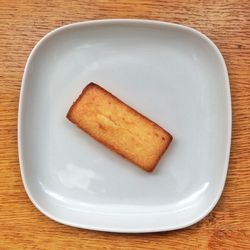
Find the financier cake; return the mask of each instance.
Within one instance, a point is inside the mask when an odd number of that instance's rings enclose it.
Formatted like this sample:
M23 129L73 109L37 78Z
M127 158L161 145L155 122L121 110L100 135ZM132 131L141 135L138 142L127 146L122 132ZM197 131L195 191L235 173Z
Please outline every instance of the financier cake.
M85 87L80 95L70 108L67 114L67 118L76 125L95 139L108 147L112 150L138 166L144 170L149 172L153 171L162 156L168 147L173 137L166 131L158 125L121 101L103 88L94 83L90 83Z

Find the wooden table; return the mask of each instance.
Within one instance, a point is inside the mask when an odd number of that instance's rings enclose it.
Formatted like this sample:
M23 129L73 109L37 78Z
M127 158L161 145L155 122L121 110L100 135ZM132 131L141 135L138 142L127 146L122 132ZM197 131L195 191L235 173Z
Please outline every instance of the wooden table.
M168 249L250 249L250 100L250 4L249 0L233 1L186 1L182 0L170 1L157 1L149 0L135 1L131 0L115 1L104 0L66 1L38 1L0 0L0 249ZM42 214L32 205L25 192L20 175L17 151L17 118L19 93L23 71L28 55L35 44L48 32L62 25L80 21L107 18L134 18L153 19L184 24L200 30L215 42L224 56L229 72L231 87L233 110L233 130L231 154L228 177L223 195L215 209L207 217L197 224L189 228L172 232L145 234L119 234L99 232L78 229L56 223Z

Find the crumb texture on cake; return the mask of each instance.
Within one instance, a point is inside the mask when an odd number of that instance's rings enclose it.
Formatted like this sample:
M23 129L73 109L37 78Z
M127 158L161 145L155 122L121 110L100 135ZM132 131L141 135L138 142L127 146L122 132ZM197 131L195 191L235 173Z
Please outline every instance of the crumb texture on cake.
M89 83L82 93L70 109L67 115L68 119L97 140L140 167L149 172L153 170L173 138L168 132L124 103L107 91L98 85L93 83Z

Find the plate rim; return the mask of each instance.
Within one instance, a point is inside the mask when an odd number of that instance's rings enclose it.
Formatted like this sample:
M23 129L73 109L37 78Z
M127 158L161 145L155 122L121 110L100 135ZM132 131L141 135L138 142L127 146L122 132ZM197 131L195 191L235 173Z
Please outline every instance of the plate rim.
M198 222L208 215L216 206L223 192L227 176L230 156L232 131L232 109L230 84L227 67L224 59L220 51L213 41L201 32L193 28L180 24L155 20L141 19L100 19L98 20L91 20L72 23L59 27L45 34L36 44L31 51L25 65L20 89L18 111L18 124L17 128L18 144L18 153L21 178L26 192L33 205L43 214L55 221L65 225L85 229L110 232L129 233L144 233L153 232L170 231L188 227ZM214 197L211 205L194 219L190 221L186 221L180 225L173 226L171 227L167 225L163 227L154 226L146 228L142 228L139 226L129 228L125 226L97 226L85 225L72 222L59 218L56 216L49 213L38 204L33 197L27 184L26 179L23 155L23 140L22 136L23 126L22 118L24 110L23 104L25 99L25 95L27 86L26 82L27 76L27 70L35 52L45 40L49 39L53 35L61 31L65 31L65 30L80 26L90 26L94 24L148 24L164 26L167 28L172 27L188 31L199 36L209 44L213 49L218 57L223 68L225 89L227 98L227 105L226 105L228 113L227 128L227 141L225 159L221 181L220 188Z

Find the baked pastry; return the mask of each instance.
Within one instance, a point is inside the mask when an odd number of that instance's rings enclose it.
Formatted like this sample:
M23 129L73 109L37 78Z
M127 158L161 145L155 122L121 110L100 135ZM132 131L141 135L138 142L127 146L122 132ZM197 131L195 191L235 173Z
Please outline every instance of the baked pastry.
M146 171L151 172L155 168L161 157L168 147L173 137L166 131L158 125L133 109L127 105L100 86L94 83L89 83L83 90L81 94L71 107L67 114L67 118L81 129L86 132L94 138L125 158L137 165Z

